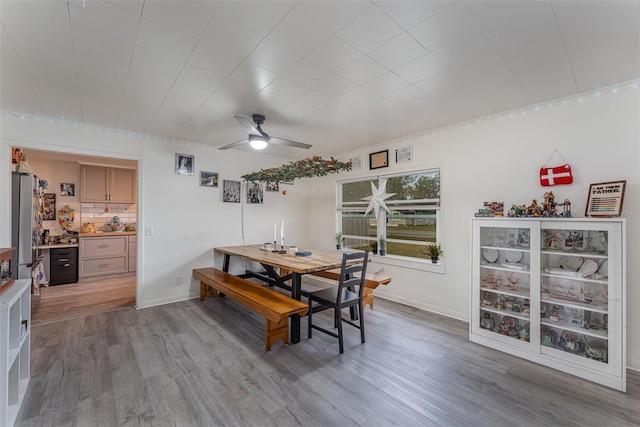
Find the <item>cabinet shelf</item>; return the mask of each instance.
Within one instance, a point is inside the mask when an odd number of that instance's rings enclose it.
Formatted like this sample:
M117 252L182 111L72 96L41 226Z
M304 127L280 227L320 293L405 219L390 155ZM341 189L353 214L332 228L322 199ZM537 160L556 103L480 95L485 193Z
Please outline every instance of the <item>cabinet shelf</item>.
M582 282L600 284L604 285L608 285L608 278L600 279L594 279L583 277L567 275L555 274L542 272L541 275L543 277L563 280L578 281Z
M469 340L622 391L626 391L626 291L626 220L622 218L553 219L549 218L527 219L472 218L472 292ZM528 328L527 341L511 335L504 335L504 325L497 324L507 315L524 328ZM512 312L509 304L523 304L526 298L528 306L527 318L523 313ZM509 267L503 264L507 259L529 267L526 271ZM506 286L519 278L518 289L510 289ZM591 274L587 277L581 277L573 271L582 270ZM517 242L529 247L513 246L515 235ZM518 339L518 344L508 338Z
M481 308L481 311L485 311L500 315L501 316L507 316L511 317L516 318L523 321L530 322L530 318L523 316L521 312L514 312L508 309L502 310L487 306Z
M14 282L9 289L0 296L0 411L0 426L12 426L15 422L29 382L30 374L30 359L31 279L21 279Z
M594 337L605 340L608 340L608 332L603 330L588 329L582 328L569 322L565 320L554 321L548 320L541 320L542 325L548 326L564 330L574 332L580 334Z
M501 263L487 263L489 262L481 263L481 267L485 269L515 273L529 274L530 270L528 265L525 265L526 269L511 268L503 266Z
M506 247L490 245L483 245L479 247L482 249L493 249L501 251L509 251L526 252L530 252L530 247L522 247L518 246L512 247Z
M524 290L524 288L521 290L515 290L500 288L496 289L482 286L480 289L483 291L491 292L494 293L508 296L512 296L520 298L530 298L530 294L529 289Z
M554 250L548 249L543 249L540 253L544 255L561 256L579 256L583 258L598 259L607 259L609 255L605 254L600 254L591 252L573 251Z
M595 301L595 300L590 303L584 303L573 300L566 299L562 299L558 297L549 296L547 297L543 296L540 302L555 305L561 305L566 307L580 309L598 313L607 314L608 312L608 303L601 301Z

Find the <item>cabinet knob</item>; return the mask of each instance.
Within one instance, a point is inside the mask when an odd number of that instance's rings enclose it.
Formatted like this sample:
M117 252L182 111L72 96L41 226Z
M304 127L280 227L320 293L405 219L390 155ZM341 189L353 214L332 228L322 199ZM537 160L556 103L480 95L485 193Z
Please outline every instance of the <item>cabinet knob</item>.
M99 268L106 268L110 265L108 263L106 264L101 264L100 263Z
M67 262L70 260L67 258L62 258L58 260L61 262Z
M102 244L104 245L99 245L99 248L104 249L109 247L109 245L107 244Z

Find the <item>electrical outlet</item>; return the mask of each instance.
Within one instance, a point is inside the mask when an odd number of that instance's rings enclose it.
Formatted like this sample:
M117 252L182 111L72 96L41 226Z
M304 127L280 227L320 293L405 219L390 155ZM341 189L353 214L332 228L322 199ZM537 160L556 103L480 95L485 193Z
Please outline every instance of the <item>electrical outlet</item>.
M175 284L178 286L182 284L182 277L183 276L180 275L176 276L176 279Z
M145 235L148 236L152 236L154 231L153 227L151 226L145 226Z

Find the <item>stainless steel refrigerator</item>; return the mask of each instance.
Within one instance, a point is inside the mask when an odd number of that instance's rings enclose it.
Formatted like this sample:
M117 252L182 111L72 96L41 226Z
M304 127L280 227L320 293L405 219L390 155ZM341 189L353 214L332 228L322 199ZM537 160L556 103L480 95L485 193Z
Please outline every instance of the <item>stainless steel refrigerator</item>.
M12 172L12 247L16 248L15 255L18 259L12 263L12 278L17 279L32 278L32 272L38 265L41 260L41 255L38 248L42 226L41 197L38 178L33 174L17 172ZM37 282L34 291L38 290Z

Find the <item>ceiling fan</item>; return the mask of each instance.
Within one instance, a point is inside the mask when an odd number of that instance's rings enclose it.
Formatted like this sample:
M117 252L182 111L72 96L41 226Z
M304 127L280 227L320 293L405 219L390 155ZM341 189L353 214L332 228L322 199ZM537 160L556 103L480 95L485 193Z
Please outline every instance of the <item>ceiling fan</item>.
M218 148L224 150L243 143L249 142L252 148L258 150L262 150L269 144L285 145L300 148L309 149L312 145L282 138L272 137L262 130L261 126L265 121L265 115L255 114L251 116L255 125L246 117L234 116L245 129L249 133L248 138L243 140L232 143Z

